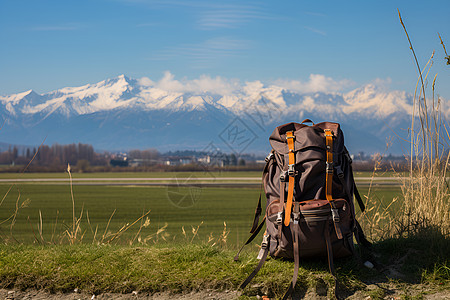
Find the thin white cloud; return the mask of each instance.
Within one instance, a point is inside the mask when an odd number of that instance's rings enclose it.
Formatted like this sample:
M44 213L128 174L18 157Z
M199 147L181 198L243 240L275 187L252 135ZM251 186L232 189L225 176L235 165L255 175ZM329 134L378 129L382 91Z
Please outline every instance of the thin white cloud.
M154 83L150 78L146 77L141 77L143 78L138 79L138 83L143 86L153 86L154 84Z
M162 24L160 23L139 23L141 24L137 24L136 27L155 27L162 26Z
M355 85L351 80L344 79L338 80L319 74L311 74L308 80L304 81L300 80L292 80L280 79L268 82L263 82L259 80L242 82L238 79L230 79L218 76L214 77L207 75L202 75L198 78L194 79L189 79L185 78L177 80L171 72L166 71L163 76L159 81L155 82L146 77L140 78L139 83L145 86L149 86L156 87L169 92L190 93L207 93L216 94L224 96L238 93L253 94L264 91L268 89L274 89L280 92L283 90L300 94L309 94L321 92L324 93L339 93Z
M194 68L210 68L216 65L225 58L239 56L244 51L250 49L251 42L246 40L235 39L231 37L218 37L209 39L197 44L186 44L174 47L169 47L154 55L149 59L158 61L165 60L175 60L182 59L191 63Z
M263 8L256 6L243 6L235 5L227 8L213 9L206 10L201 12L199 18L197 22L200 28L208 30L214 29L227 28L237 28L244 24L246 24L256 19L276 19L265 12Z
M274 84L278 85L288 90L300 93L311 93L320 92L333 93L345 90L355 84L350 80L346 79L340 80L336 80L330 77L325 76L320 74L311 74L308 81L296 80L289 80L279 79L274 81Z
M316 28L305 26L304 27L304 28L312 32L320 35L325 36L327 35L325 31L320 30Z
M80 27L72 26L37 26L30 29L33 31L69 31L78 30L79 28Z
M79 23L73 22L67 22L69 23L59 24L58 24L36 25L29 28L28 29L32 31L72 31L79 30L86 27L86 24Z
M307 11L303 12L308 15L319 17L326 17L326 15L322 13Z
M256 19L280 19L266 10L264 5L260 3L243 4L238 1L214 1L210 0L200 1L155 0L118 0L124 3L144 6L151 9L160 9L166 7L184 9L185 13L192 14L196 20L196 23L199 29L206 30L238 28Z
M222 95L229 95L241 90L242 87L238 79L226 79L219 76L215 77L211 77L207 75L202 75L197 79L190 80L185 78L181 80L176 80L174 75L168 71L166 71L161 79L155 83L147 78L141 78L140 82L144 83L148 86L152 86L169 92L182 93L198 93L196 94L206 93Z

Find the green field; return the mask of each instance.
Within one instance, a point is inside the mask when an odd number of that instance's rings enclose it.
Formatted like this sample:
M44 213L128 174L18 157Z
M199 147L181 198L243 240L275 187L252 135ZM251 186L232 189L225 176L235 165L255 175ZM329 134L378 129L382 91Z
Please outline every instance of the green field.
M227 244L235 246L241 243L247 238L259 192L257 183L252 187L236 187L232 185L224 187L184 186L186 187L133 185L133 181L123 185L110 185L106 184L92 185L81 184L73 186L75 205L75 213L78 218L82 212L81 225L84 242L88 242L99 241L105 236L105 241L125 225L132 223L149 210L150 225L142 228L139 234L141 241L147 239L147 243L170 241L182 242L191 241L207 241L211 236L215 241L223 234L225 222L227 234ZM69 183L17 183L12 185L7 183L0 184L0 195L7 195L0 207L0 234L3 239L14 239L20 242L60 242L65 230L72 228L72 201ZM203 174L188 172L184 173L119 173L75 174L74 178L116 177L123 178L181 178L192 177L202 178ZM388 187L378 186L371 192L371 199L387 203L400 192L399 187ZM124 233L117 242L125 244L133 240L138 232L141 222L138 222ZM214 177L220 182L220 177L259 177L258 172L239 172L237 173L215 173ZM56 178L67 178L67 174L24 174L21 178L48 178L52 175ZM2 178L13 178L17 174L0 174ZM367 187L361 186L361 194L367 194ZM18 208L13 227L11 226L16 208ZM194 237L193 229L199 228Z
M192 176L201 177L214 177L218 178L223 177L261 177L261 172L252 171L232 172L208 172L206 169L205 172L110 172L88 173L74 173L73 178L187 178ZM0 173L0 179L32 178L68 178L68 173Z
M134 173L77 174L76 178L117 178L120 182L77 182L73 190L77 218L81 215L81 229L75 246L70 246L66 232L72 229L72 208L71 187L68 182L1 182L0 194L5 196L0 207L0 281L4 288L25 289L39 289L54 292L70 292L76 288L89 293L130 293L135 290L145 293L168 292L177 294L201 290L238 290L238 286L255 267L259 238L241 254L240 262L232 262L237 247L247 239L259 193L258 179L254 179L250 185L238 186L239 179L223 179L239 177L256 177L260 174L248 173L214 174L219 186L189 184L182 186L163 184L152 186L140 180L120 181L125 178L204 178L199 173ZM413 294L437 293L448 288L448 240L431 231L404 239L385 239L374 243L374 252L383 272L360 267L355 260L337 260L336 265L342 296L357 294L383 299L384 295L411 296L405 289L418 290ZM270 259L239 299L255 299L254 295L264 294L275 297L281 297L289 284L292 274L292 262ZM331 295L334 284L325 261L302 261L297 289L299 296L307 290L325 289L321 293ZM391 207L395 211L401 205L400 186L382 181L370 186L366 180L360 186L360 194L374 208L368 215L373 217L388 206L394 197L400 197ZM146 227L139 225L148 223L143 219L117 238L113 239L123 226L131 224L147 211L150 222ZM25 174L30 179L52 178L47 174ZM368 288L368 282L377 282L377 288ZM362 226L371 225L361 215ZM362 248L363 259L372 259ZM402 281L397 282L396 275L389 273L392 268ZM56 179L63 179L65 174L54 174ZM373 227L368 227L365 233L372 234ZM419 281L424 285L411 285ZM428 291L422 291L426 283ZM40 243L47 246L32 246Z

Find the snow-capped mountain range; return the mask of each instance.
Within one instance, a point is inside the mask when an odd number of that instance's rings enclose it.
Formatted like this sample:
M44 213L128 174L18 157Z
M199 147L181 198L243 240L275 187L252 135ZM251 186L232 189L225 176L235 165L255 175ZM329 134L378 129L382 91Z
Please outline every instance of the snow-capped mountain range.
M42 94L31 91L0 97L0 113L5 122L0 132L0 141L12 144L39 145L46 136L46 143L90 143L97 149L113 150L154 147L162 151L183 149L208 150L219 148L224 151L264 153L270 150L268 138L275 126L292 121L301 122L305 117L317 122L327 120L341 123L349 150L356 152L363 151L371 153L385 150L387 139L395 133L405 137L411 120L412 96L402 91L388 91L375 84L369 84L345 93L337 92L329 78L319 75L311 75L309 83L282 81L266 84L256 81L242 83L238 81L204 76L194 80L177 81L169 72L160 81L154 82L148 78L132 79L122 75L93 84L89 84L79 87L69 87ZM388 152L399 153L402 146L394 144Z

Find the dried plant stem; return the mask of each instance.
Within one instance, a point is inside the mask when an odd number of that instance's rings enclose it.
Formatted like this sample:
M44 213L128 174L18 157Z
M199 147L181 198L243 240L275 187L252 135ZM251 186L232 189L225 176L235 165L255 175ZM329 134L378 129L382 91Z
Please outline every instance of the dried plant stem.
M33 227L30 221L29 215L27 218L28 225L29 224L32 231L34 237L37 242L38 243L40 244L41 243L39 239L38 239L36 235Z
M76 225L75 208L75 204L73 192L73 185L71 171L70 164L68 164L67 171L69 175L69 180L71 196L72 204L72 238L71 242L73 245L74 241L74 237L76 240Z
M449 218L450 208L450 197L447 180L447 169L450 158L450 154L442 146L442 139L441 130L444 129L447 134L446 145L450 140L446 127L441 117L440 99L435 100L435 88L437 73L434 77L431 86L432 90L431 109L428 108L425 84L433 64L434 50L423 71L419 64L405 25L398 10L400 22L404 30L412 52L419 75L414 95L411 133L410 178L409 182L404 182L402 189L404 200L404 210L400 234L409 234L421 229L431 227L437 228L444 235L450 234L450 222ZM416 134L414 130L414 121L416 117L413 110L418 102L418 117L420 121L421 131ZM416 101L417 91L419 89L419 97ZM442 39L439 35L442 44Z
M101 241L102 244L105 238L106 238L107 232L108 229L111 221L116 211L116 210L115 208L111 215L109 219L106 227L105 228Z
M53 243L53 241L55 234L58 220L59 212L59 210L57 210L57 214L55 219L55 223L54 224L51 238L50 243Z
M416 55L411 41L409 35L405 26L402 19L399 9L398 8L398 13L400 21L401 24L404 30L410 46L410 50L412 51L416 65L416 66L418 70L419 76L421 82L421 86L424 100L426 97L425 94L425 86L424 81L422 76L422 72ZM424 101L424 110L426 113L427 109L426 102ZM420 102L420 97L419 99L419 104Z
M143 214L142 215L141 217L136 220L130 225L125 225L117 232L113 235L113 237L107 242L111 242L135 224L146 216L150 213L150 209L147 213Z

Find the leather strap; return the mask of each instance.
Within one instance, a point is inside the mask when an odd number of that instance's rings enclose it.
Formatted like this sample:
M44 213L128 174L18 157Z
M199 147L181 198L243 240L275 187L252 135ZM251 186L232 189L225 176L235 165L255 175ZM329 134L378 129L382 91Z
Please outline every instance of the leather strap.
M252 273L251 273L245 281L241 284L240 288L243 289L244 289L256 275L259 271L265 262L267 258L269 250L270 242L270 237L268 240L268 243L265 249L262 257L259 263Z
M263 188L264 177L268 171L269 167L272 165L274 160L273 155L273 149L270 154L266 157L266 163L262 173L261 185L260 190L259 198L257 207L255 210L255 214L254 219L250 233L253 233L256 229L257 228L262 211L261 200L262 194L261 196L261 191Z
M292 130L286 133L286 137L289 151L288 156L288 160L289 164L288 169L289 178L288 189L288 196L285 209L284 224L285 226L289 226L292 208L293 193L295 185L295 162L294 141L295 137Z
M285 199L285 194L286 182L280 182L280 201L281 205L284 205ZM281 241L282 235L282 231L283 223L282 223L278 225L278 237Z
M285 190L286 186L286 182L281 181L280 184L280 202L283 206L285 201L286 197L286 193Z
M291 228L292 237L293 243L294 265L294 269L293 278L291 283L282 300L286 300L293 292L298 278L299 268L299 225L299 220L300 216L299 213L299 204L297 201L294 206L294 221Z
M338 209L336 208L334 200L332 196L332 191L334 171L333 158L333 139L334 135L331 129L325 129L326 147L326 159L327 157L326 166L326 198L329 202L331 207L333 221L336 233L337 239L342 239L343 237L339 224L340 220Z
M326 199L331 203L333 200L332 194L333 172L334 174L333 167L333 132L329 129L325 129L326 147L326 159L327 157L326 166Z
M261 193L260 191L259 199L257 207L255 211L255 214L252 227L250 231L250 233L254 233L258 226L260 216L262 211L261 202Z
M364 212L365 210L365 206L360 195L358 190L356 186L356 184L353 180L354 190L354 194L360 208L361 212Z
M248 239L243 246L242 245L238 252L234 258L234 261L238 261L240 253L246 245L247 245L252 242L257 235L258 235L262 228L265 223L266 218L265 216L259 225L253 233Z
M356 232L355 237L358 244L367 248L371 248L372 244L367 239L364 234L360 224L359 223L355 218Z
M308 123L312 123L314 126L314 122L312 120L308 119L304 119L301 123L301 124Z
M335 273L333 257L332 243L331 242L329 226L329 222L326 222L325 229L325 235L324 233L327 248L327 252L329 268L331 274L333 275L335 284L334 293L336 297L336 299L340 299L337 296L338 282Z

